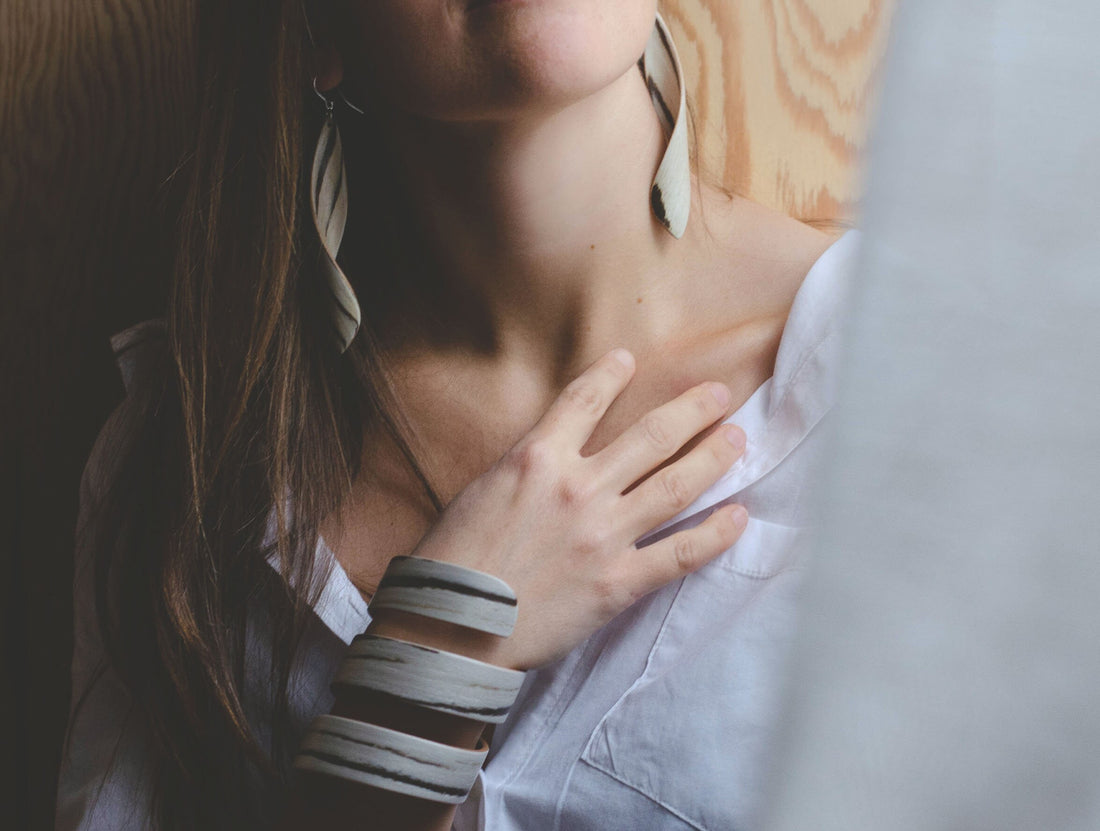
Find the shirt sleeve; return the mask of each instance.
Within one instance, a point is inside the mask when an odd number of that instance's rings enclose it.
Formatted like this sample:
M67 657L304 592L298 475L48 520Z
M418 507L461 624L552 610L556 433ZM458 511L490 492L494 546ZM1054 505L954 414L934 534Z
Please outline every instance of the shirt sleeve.
M62 752L55 817L55 831L91 831L101 829L152 828L153 759L148 735L123 682L108 664L95 610L94 569L87 530L96 520L110 464L126 439L124 432L126 399L113 412L97 437L81 478L74 567L74 645L71 669L72 684L69 723ZM139 369L147 365L163 332L162 320L145 321L112 337L111 343L124 386L129 390Z
M108 666L95 612L92 557L82 533L78 533L74 562L74 647L72 663L72 702L59 775L55 822L56 831L152 827L151 802L152 780L148 738L134 713L131 698L117 674ZM84 530L94 518L96 501L101 494L108 452L116 445L124 404L115 410L98 436L81 479L78 529Z

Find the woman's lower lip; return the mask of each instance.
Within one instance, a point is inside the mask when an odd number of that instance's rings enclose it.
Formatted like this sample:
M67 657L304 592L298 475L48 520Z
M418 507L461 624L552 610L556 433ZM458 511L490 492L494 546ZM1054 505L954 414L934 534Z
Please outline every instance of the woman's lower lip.
M506 5L514 5L526 2L526 0L471 0L468 9L470 11L491 6Z

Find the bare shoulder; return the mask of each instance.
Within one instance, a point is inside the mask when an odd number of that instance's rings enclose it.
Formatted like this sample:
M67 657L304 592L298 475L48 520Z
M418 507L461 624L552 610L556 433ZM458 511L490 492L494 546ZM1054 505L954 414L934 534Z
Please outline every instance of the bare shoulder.
M678 275L675 294L680 324L675 335L664 340L659 353L663 359L648 393L648 399L662 401L702 380L721 380L730 386L735 402L742 403L773 373L776 355L793 302L808 272L836 238L789 216L749 200L709 191L694 206L682 262L683 272Z
M744 198L727 196L717 191L707 190L699 204L698 231L700 235L696 250L701 258L696 269L708 292L728 297L731 302L718 305L728 310L735 309L748 318L784 317L809 270L836 239L836 235L829 234L776 210Z

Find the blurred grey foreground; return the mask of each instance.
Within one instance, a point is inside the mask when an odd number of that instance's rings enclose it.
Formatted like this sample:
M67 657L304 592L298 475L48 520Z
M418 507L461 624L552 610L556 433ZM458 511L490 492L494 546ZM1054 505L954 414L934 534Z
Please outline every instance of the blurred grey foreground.
M966 0L901 0L872 155L863 251L853 294L841 408L834 415L835 438L820 491L826 530L810 575L767 831L1100 830L1100 57L1100 4L1093 0L978 2Z

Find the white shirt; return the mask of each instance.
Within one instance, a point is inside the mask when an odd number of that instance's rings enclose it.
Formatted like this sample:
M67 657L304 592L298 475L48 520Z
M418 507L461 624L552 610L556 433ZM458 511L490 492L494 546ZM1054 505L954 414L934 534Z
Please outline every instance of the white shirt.
M750 521L738 542L703 569L644 598L555 664L531 672L506 723L495 731L490 756L469 799L458 811L455 829L498 831L616 831L750 828L761 791L782 690L781 667L794 621L801 551L811 521L807 498L820 443L819 424L833 403L837 349L847 274L858 245L858 232L849 232L833 243L810 269L794 299L779 347L774 372L727 421L741 426L749 437L745 454L703 495L641 542L702 522L715 507L736 501L748 507ZM98 679L78 717L70 723L70 752L63 762L58 799L58 830L140 826L148 814L149 785L143 760L144 739L128 714L127 693L110 671ZM329 684L346 646L369 622L365 601L337 563L317 604L290 706L301 729L332 705ZM76 584L76 644L73 667L74 692L82 691L103 650L90 611L87 563L78 562ZM114 339L124 377L142 349L132 347L149 331L146 325ZM258 624L249 639L258 650L266 650L265 634ZM332 560L332 553L319 541L318 555Z

